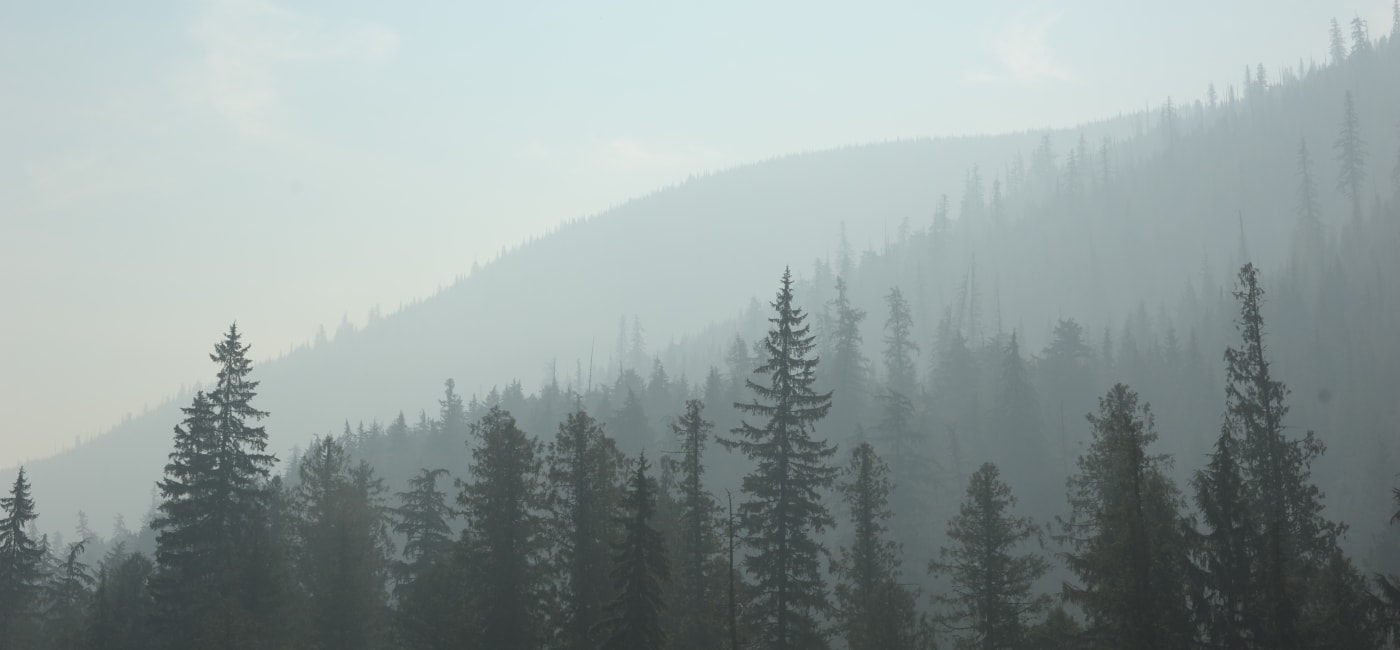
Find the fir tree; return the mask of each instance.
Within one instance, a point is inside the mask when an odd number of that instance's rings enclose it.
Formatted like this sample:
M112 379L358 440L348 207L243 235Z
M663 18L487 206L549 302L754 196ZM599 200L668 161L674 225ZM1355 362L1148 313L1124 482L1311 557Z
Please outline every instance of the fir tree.
M1261 623L1255 597L1251 564L1253 551L1258 542L1258 531L1248 502L1239 461L1239 442L1234 431L1236 424L1227 419L1206 467L1196 473L1193 483L1196 504L1206 529L1196 544L1197 564L1203 575L1205 585L1194 608L1200 627L1213 646L1227 650L1240 650L1250 647L1251 640L1259 637Z
M892 486L889 477L889 469L868 443L861 443L852 449L851 460L838 489L850 511L853 538L849 546L841 549L838 558L833 561L832 572L837 577L835 617L837 628L850 650L911 650L919 646L925 633L916 611L916 594L899 583L901 566L899 545L888 539L887 522L893 517L887 502Z
M87 564L80 559L87 546L87 541L79 541L67 545L44 588L45 626L50 631L48 643L51 647L64 648L81 647L82 627L86 617L96 582Z
M541 477L540 446L517 427L513 416L495 405L471 429L477 444L471 469L472 481L463 485L458 501L469 523L461 544L469 593L467 635L482 649L506 648L530 650L540 647L543 587L540 566L543 542L540 509L544 504Z
M554 551L551 558L558 576L561 601L556 614L558 621L554 627L560 632L559 647L569 650L594 650L598 641L594 636L613 593L608 578L611 565L609 556L620 500L616 485L622 476L624 460L613 441L605 435L601 426L584 411L578 410L561 423L555 441L549 446L547 463L549 526L554 538Z
M1064 584L1064 598L1080 606L1087 619L1086 641L1094 647L1155 649L1187 647L1193 629L1187 612L1189 547L1185 537L1186 523L1181 516L1182 500L1164 470L1167 458L1148 454L1148 448L1156 439L1152 414L1146 405L1139 406L1136 392L1118 383L1100 401L1100 414L1089 416L1093 437L1089 450L1079 460L1078 473L1069 480L1070 517L1061 521L1063 536L1059 539L1070 549L1062 555L1080 584Z
M1313 177L1310 155L1305 141L1300 141L1298 154L1299 178L1297 220L1295 227L1295 253L1298 257L1298 262L1304 263L1314 268L1322 262L1324 233L1318 201L1316 184Z
M1050 505L1045 498L1052 486L1047 464L1043 460L1049 455L1040 424L1038 399L1025 363L1020 355L1017 335L1013 332L1002 359L992 420L997 442L993 454L1002 458L1014 485L1036 497L1031 509L1040 510Z
M127 553L124 543L118 542L106 555L100 564L91 618L87 633L91 650L147 650L158 646L158 638L150 622L155 619L157 604L147 588L155 572L155 565L141 553Z
M1358 222L1361 217L1361 188L1365 179L1366 145L1362 137L1353 99L1352 93L1348 90L1345 95L1343 120L1339 126L1339 133L1334 145L1339 166L1336 188L1351 201L1353 220Z
M404 538L403 560L394 565L395 581L394 594L398 602L398 626L408 648L444 650L455 646L461 602L452 559L451 521L457 514L446 502L446 493L437 487L438 479L447 474L445 469L423 469L408 481L408 490L397 494L400 505L394 512L397 520L392 530Z
M1322 493L1311 480L1311 465L1325 450L1311 430L1297 440L1286 437L1284 422L1288 412L1286 386L1273 378L1264 340L1263 290L1258 281L1258 270L1248 263L1240 271L1234 295L1242 307L1237 327L1242 339L1240 348L1230 347L1225 353L1227 418L1243 432L1240 460L1251 511L1257 520L1259 536L1253 568L1260 611L1259 641L1263 646L1283 649L1301 647L1327 637L1325 630L1299 628L1309 605L1309 579L1323 568L1344 529L1322 517Z
M1329 38L1329 45L1330 61L1332 65L1338 65L1346 60L1347 54L1345 39L1339 24L1336 18L1332 18L1330 23Z
M0 646L7 648L26 648L36 641L37 625L37 601L42 589L46 551L42 542L31 533L31 525L38 517L25 469L21 466L7 497L0 497L0 564Z
M267 434L263 427L250 425L268 414L251 406L259 382L249 379L252 366L235 323L209 357L219 367L215 389L207 395L197 394L191 407L185 409L184 427L177 426L165 478L157 484L162 499L152 526L157 532L157 577L153 587L168 642L176 647L232 647L247 643L267 642L280 634L276 582L284 572L278 565L277 551L267 539L269 497L266 482L276 457L266 452Z
M898 288L894 287L886 297L889 313L885 326L886 332L884 357L887 387L891 390L911 399L915 397L918 390L916 372L913 357L919 350L912 337L913 323L909 305Z
M755 397L749 402L735 404L742 412L764 419L757 427L746 419L734 431L736 438L722 443L747 455L756 466L743 480L743 490L748 498L740 507L740 519L750 551L744 561L760 592L756 615L763 645L774 650L813 650L827 646L825 637L818 625L818 617L829 608L819 563L822 546L813 536L835 524L819 493L832 484L837 470L827 464L836 448L811 438L812 428L830 409L831 394L817 394L812 387L817 359L808 356L815 345L802 311L793 304L791 271L785 270L773 308L772 326L764 343L767 358L756 372L769 378L765 384L750 380L746 384Z
M837 436L850 436L864 413L867 388L868 362L861 353L862 339L859 328L866 315L865 311L851 306L845 278L837 277L836 282L836 297L831 304L835 317L831 346L832 354L829 372L831 379L828 383L833 393L831 411L827 427Z
M309 613L308 630L314 643L325 647L349 650L380 647L387 639L385 588L388 576L389 537L381 499L383 488L366 463L352 464L343 444L328 436L312 442L297 470L299 481L292 496L297 512L295 528L300 545L296 565L307 597Z
M951 544L940 549L938 557L930 562L929 571L945 576L951 584L951 592L936 599L948 608L940 618L943 624L957 635L956 647L985 650L1032 647L1027 641L1029 618L1045 607L1049 598L1032 596L1032 585L1047 572L1049 565L1042 556L1032 553L1017 554L1017 548L1034 539L1039 540L1040 530L1029 517L1016 517L1010 511L1017 504L1009 486L1001 480L998 468L993 463L984 463L972 476L958 514L949 521L947 535Z
M716 574L713 568L719 552L716 525L718 506L712 496L705 490L703 456L713 424L702 417L704 405L700 400L687 400L685 413L672 425L673 435L680 440L682 457L679 466L680 508L678 544L674 556L679 571L677 608L679 620L670 646L680 650L709 650L718 646L721 638L718 611Z
M669 564L663 535L653 527L651 521L655 514L655 483L648 475L649 464L642 452L629 480L625 506L624 534L614 553L613 585L617 595L609 607L611 616L607 624L608 636L601 646L602 650L660 650L665 647L666 637L660 625L660 617L666 605L662 597L664 583L669 580Z

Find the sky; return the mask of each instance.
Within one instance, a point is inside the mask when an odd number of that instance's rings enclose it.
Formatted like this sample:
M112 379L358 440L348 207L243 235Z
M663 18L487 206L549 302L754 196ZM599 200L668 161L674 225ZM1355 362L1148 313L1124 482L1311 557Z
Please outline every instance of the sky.
M1201 98L1208 83L1239 85L1243 67L1261 62L1271 69L1326 57L1329 19L1366 18L1375 37L1389 31L1392 0L1097 2L838 3L834 2L418 2L223 0L148 0L137 3L0 0L0 362L0 467L54 453L213 375L207 352L234 319L263 360L327 331L426 297L508 246L691 176L781 155L902 138L982 134L1074 124L1162 103Z

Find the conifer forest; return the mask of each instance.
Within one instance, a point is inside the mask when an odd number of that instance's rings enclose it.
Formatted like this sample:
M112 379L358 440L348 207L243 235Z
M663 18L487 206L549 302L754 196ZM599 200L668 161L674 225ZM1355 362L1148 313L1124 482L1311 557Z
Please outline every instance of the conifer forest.
M922 192L927 141L900 141L797 155L698 177L504 252L431 297L279 354L260 348L259 330L234 320L182 355L201 361L206 374L174 399L50 457L0 463L0 649L681 650L1400 649L1400 3L1390 26L1349 19L1316 26L1327 60L1248 66L1236 81L1081 127L968 140L1000 158L937 181L960 191ZM799 254L759 254L806 227L801 217L771 228L760 223L766 203L811 191L781 210L843 210L838 228L814 217ZM697 206L668 222L644 252L608 246L621 232L680 205ZM844 204L827 185L861 167L880 177L849 191L914 197ZM648 337L648 302L689 321L685 336ZM863 219L886 224L872 244L847 233ZM607 334L577 333L603 311ZM73 377L71 400L100 388ZM735 216L714 215L732 202L751 203Z

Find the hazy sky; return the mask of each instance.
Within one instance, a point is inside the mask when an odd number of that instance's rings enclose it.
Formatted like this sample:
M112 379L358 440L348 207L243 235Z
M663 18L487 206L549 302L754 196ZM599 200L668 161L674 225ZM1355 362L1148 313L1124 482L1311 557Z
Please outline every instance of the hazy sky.
M0 467L54 451L213 374L206 353L231 320L237 318L264 359L348 318L358 324L376 304L385 312L429 294L508 244L695 174L783 154L894 138L968 134L1068 125L1163 101L1199 98L1208 82L1237 85L1246 62L1271 68L1326 56L1328 18L1368 17L1374 36L1389 31L1391 0L1279 2L910 2L906 3L734 2L425 2L198 0L125 2L0 0L0 360Z

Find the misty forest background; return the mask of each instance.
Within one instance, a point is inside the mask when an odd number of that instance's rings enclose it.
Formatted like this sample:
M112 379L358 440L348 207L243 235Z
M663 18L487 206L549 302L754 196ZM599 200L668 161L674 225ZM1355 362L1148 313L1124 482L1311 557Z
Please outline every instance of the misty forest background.
M1039 648L1364 648L1400 646L1400 531L1391 527L1400 449L1400 41L1400 3L1388 37L1372 38L1364 21L1331 25L1329 61L1246 66L1239 83L1076 129L937 141L895 142L793 156L694 179L504 252L435 296L254 365L257 332L216 333L210 382L55 456L0 472L0 647L9 648ZM1004 162L947 172L948 153L975 150ZM841 223L882 223L879 244L858 248ZM662 343L647 340L647 324L691 334ZM508 379L543 366L543 379ZM761 301L736 288L764 286Z

